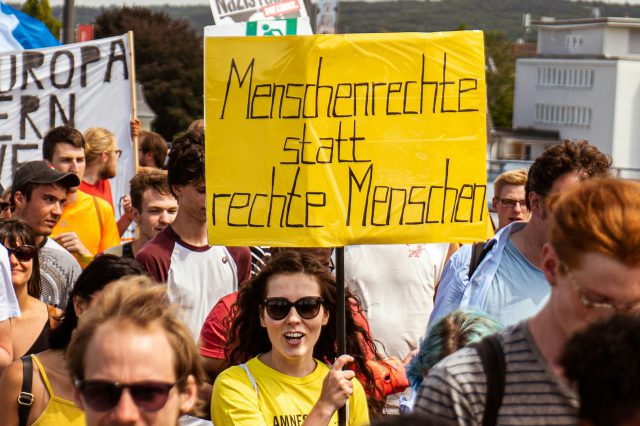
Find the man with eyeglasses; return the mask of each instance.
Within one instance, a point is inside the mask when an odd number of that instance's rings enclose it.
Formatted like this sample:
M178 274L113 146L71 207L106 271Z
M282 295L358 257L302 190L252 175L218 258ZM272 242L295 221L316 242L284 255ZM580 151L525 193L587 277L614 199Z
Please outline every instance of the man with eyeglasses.
M522 169L507 171L499 175L494 182L494 196L492 204L498 216L498 226L496 231L501 229L513 222L520 221L528 221L530 216L525 197L525 185L527 181L527 171Z
M197 401L197 387L201 380L202 374L196 347L189 330L177 317L170 304L166 288L151 282L148 278L133 276L111 284L105 288L95 306L85 312L64 355L75 385L74 398L77 405L83 409L87 426L115 425L177 426L180 415L190 413L195 409Z
M586 141L565 141L561 144L547 148L534 162L529 170L524 199L531 216L529 222L514 222L502 229L484 245L480 262L469 272L473 256L471 246L464 246L454 254L445 266L435 300L435 306L429 321L430 327L442 317L459 308L478 308L490 314L505 326L514 324L537 313L549 297L550 288L542 270L542 248L546 240L548 225L545 201L552 194L564 192L585 179L608 175L611 159Z
M67 303L68 295L81 272L80 266L73 256L54 240L49 237L63 213L63 205L71 188L78 186L80 182L78 176L72 172L63 173L51 168L43 161L31 161L20 166L14 175L10 200L14 207L14 216L22 220L31 226L36 236L36 243L39 249L39 263L41 282L41 299L46 303L64 309Z
M534 316L496 335L493 357L487 355L485 342L456 352L431 369L417 396L415 411L463 425L480 425L492 418L497 425L578 425L578 396L566 377L561 358L564 347L573 334L586 328L590 323L617 313L640 314L640 183L606 178L592 180L577 186L565 193L551 198L544 215L549 224L549 239L541 251L540 265L551 287L550 297L542 309Z

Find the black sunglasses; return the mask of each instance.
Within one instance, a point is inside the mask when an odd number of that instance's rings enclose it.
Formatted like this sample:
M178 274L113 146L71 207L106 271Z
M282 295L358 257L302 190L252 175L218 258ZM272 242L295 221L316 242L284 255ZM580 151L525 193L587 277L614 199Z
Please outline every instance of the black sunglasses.
M17 260L24 262L32 260L36 253L37 249L36 247L29 245L23 245L13 248L6 247L7 251L8 251L9 255L13 254Z
M281 297L265 298L263 304L269 317L274 320L282 320L288 315L292 307L294 307L301 318L309 320L314 318L318 315L320 308L324 303L324 299L321 297L303 297L294 302L291 302L285 298Z
M84 402L87 406L96 411L103 412L109 411L116 407L119 402L124 389L128 388L131 396L137 406L141 409L148 412L154 412L159 410L164 407L168 399L169 393L176 383L169 383L150 381L139 382L128 384L99 380L76 380L75 384L79 390Z

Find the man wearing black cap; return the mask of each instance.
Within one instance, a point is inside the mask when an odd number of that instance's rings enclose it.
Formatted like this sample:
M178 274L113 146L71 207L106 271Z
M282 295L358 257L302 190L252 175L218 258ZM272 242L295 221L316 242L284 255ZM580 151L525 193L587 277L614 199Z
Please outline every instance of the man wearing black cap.
M43 161L31 161L24 164L17 170L13 180L11 199L15 209L14 216L20 218L31 226L35 232L40 250L40 269L42 293L41 299L49 304L63 308L66 306L68 294L81 271L80 265L70 253L52 239L48 237L62 215L62 206L67 197L67 193L71 187L78 186L80 182L78 176L73 173L63 173L51 168Z

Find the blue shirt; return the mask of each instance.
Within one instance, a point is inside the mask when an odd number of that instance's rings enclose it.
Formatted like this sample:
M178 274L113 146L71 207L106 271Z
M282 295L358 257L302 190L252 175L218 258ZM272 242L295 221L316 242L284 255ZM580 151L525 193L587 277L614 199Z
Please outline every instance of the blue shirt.
M505 247L500 264L488 289L485 300L481 308L505 326L510 326L536 314L546 302L550 293L550 287L542 271L529 262L520 252L509 237Z

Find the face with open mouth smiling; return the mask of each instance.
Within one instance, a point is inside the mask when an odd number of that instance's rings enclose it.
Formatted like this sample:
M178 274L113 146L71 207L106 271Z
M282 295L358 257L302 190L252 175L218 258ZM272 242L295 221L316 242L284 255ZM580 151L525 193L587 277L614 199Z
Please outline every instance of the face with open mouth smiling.
M319 338L322 327L328 323L329 315L324 306L319 306L317 315L309 319L303 318L296 307L291 307L285 317L279 320L271 317L264 306L260 307L260 317L261 325L266 328L273 349L265 355L263 360L266 364L283 373L293 375L299 375L301 371L311 370L307 374L313 371L315 364L313 357L313 349ZM266 299L282 298L292 303L302 300L310 300L321 297L320 286L315 277L304 273L285 273L273 275L267 282ZM309 316L305 308L302 315Z

